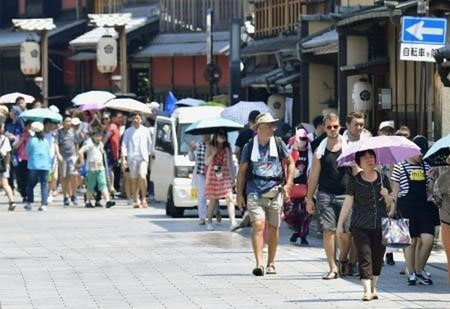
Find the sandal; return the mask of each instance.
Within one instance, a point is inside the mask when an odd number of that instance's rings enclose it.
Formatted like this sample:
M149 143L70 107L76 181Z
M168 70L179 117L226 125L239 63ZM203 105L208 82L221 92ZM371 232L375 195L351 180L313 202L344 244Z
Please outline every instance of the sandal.
M324 280L330 280L337 279L338 277L338 273L335 271L331 271L329 272L321 278Z
M264 268L263 266L259 266L255 268L254 268L252 272L254 274L252 275L259 276L264 276Z
M9 205L8 211L14 211L14 210L16 206L17 205L13 202L10 202Z
M362 301L370 301L374 298L373 297L370 293L364 293L363 298L362 296Z
M349 261L347 260L345 261L339 261L339 274L341 277L349 275L350 271L349 266Z
M273 264L269 265L266 268L266 274L275 274L277 273L275 268Z

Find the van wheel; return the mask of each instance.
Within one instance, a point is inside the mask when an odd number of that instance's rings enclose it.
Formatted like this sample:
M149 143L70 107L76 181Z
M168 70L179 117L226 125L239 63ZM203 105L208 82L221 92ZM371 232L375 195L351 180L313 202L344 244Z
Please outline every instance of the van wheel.
M183 217L184 212L184 208L175 207L173 199L172 187L169 188L167 203L166 204L166 214L171 216L174 218L178 218Z

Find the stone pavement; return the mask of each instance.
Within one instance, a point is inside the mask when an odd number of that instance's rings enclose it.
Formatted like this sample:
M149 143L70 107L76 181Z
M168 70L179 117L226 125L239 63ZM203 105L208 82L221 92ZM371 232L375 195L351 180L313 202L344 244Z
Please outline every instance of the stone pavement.
M0 308L208 308L370 308L374 307L393 308L450 308L450 287L446 284L445 259L442 251L433 251L432 265L428 267L435 284L431 286L406 286L406 277L398 274L404 263L400 253L394 254L398 264L383 268L379 291L380 300L364 303L360 300L362 289L357 279L349 278L327 281L320 279L327 268L319 237L310 237L310 247L299 247L288 243L290 232L284 227L282 233L282 244L279 249L277 267L278 275L268 275L256 278L250 274L254 264L248 229L237 233L227 232L228 220L224 219L214 232L207 232L204 227L198 226L194 211L189 218L173 219L165 216L163 205L145 209L133 209L123 204L111 209L62 208L61 203L49 207L47 213L25 212L21 206L14 212L6 212L7 206L2 195L0 207Z

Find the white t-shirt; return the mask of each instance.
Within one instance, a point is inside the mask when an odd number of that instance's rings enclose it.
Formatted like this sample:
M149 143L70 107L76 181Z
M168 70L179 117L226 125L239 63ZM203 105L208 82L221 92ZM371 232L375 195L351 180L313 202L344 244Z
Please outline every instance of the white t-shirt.
M44 137L48 142L50 146L50 155L52 159L55 157L56 151L56 147L55 145L57 141L56 138L56 134L54 131L50 131L52 132L45 133Z
M11 145L9 140L6 136L2 135L0 138L0 146L1 144L0 151L1 155L6 156L8 152L10 152L12 150Z
M86 152L87 156L87 161L86 159L87 166L86 166L88 171L97 171L104 170L103 159L103 145L102 143L94 144L91 138L89 138L84 144L81 149L81 151Z

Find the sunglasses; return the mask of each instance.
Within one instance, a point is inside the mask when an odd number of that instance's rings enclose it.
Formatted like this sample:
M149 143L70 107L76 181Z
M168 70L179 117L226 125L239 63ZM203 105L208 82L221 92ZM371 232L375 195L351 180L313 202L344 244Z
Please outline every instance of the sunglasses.
M332 126L330 125L326 127L328 130L335 129L336 131L339 127L339 125L336 125Z
M307 141L310 140L306 137L301 137L300 140L303 141Z
M109 120L111 118L103 118L102 120L104 121L105 120Z

